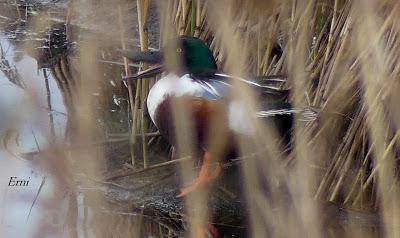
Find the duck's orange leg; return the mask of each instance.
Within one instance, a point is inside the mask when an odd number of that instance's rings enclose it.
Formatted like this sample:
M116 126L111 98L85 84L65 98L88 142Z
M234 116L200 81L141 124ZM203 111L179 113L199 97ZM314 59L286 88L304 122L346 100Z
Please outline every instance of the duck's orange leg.
M211 237L214 238L219 238L221 237L218 228L213 225L214 224L209 223L208 225L208 229L204 226L199 226L195 227L196 231L196 237L201 238Z
M211 166L214 161L214 159L210 152L206 151L203 158L203 163L200 170L199 176L195 181L194 183L189 186L182 189L181 188L181 193L176 197L183 197L201 187L208 184L214 180L221 174L222 168L221 164L219 162L215 170L210 174L210 170L209 172Z

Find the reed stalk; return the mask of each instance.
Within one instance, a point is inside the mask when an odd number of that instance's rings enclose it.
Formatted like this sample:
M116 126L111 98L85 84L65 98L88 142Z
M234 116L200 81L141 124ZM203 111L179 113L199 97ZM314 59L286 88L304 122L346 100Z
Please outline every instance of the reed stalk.
M130 147L131 162L134 167L136 164L135 148L136 142L136 124L135 124L137 116L137 102L136 98L138 97L138 90L140 83L139 81L137 85L136 86L136 92L137 93L133 94L133 83L130 81L127 82L128 86L128 91L130 110L132 118L131 130L131 134L130 138L131 142ZM126 42L125 27L123 22L122 11L121 5L118 5L118 19L120 31L121 45L122 49L125 50L126 48ZM123 58L125 73L128 77L131 74L130 69L128 63L129 63L127 58L123 56Z
M51 94L51 93L49 85L49 81L46 68L42 70L45 79L45 83L47 98L47 104L49 112L49 116L50 132L52 138L55 138L55 133L54 120L52 111Z
M137 0L137 10L139 30L140 45L141 51L148 51L148 38L147 23L150 0ZM142 144L143 164L144 168L148 168L147 145L146 138L145 133L146 135L146 127L145 114L145 110L144 110L148 92L149 88L149 83L148 79L141 79L141 108L140 115L141 113L140 119L141 123L140 124L142 136ZM147 69L149 65L143 64L143 69Z

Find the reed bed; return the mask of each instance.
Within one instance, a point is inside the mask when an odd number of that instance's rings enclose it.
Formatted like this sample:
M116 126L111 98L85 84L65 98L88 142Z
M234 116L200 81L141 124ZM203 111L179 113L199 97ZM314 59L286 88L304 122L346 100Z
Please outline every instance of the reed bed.
M103 46L124 49L135 47L147 52L151 46L150 26L159 26L158 40L161 47L164 43L174 41L178 35L189 35L201 38L210 46L221 70L230 74L256 80L262 80L271 75L287 75L287 80L278 85L280 89L290 91L289 102L296 108L309 110L317 114L315 121L302 121L302 115L295 115L292 137L289 150L277 141L277 129L250 116L255 113L258 102L253 92L238 82L233 85L233 99L245 102L243 114L253 132L250 138L238 136L243 182L248 214L248 237L334 237L326 228L322 217L330 216L325 204L335 204L343 209L371 212L381 219L376 229L364 229L356 220L340 235L346 237L399 237L399 171L398 170L400 114L397 106L399 85L399 33L400 2L387 0L366 2L359 0L310 1L206 0L170 0L162 1L138 0L134 2L117 1L113 24L118 30L111 29L104 34L117 33L117 39L100 41L88 35L78 48L79 65L70 61L64 64L78 68L74 74L58 65L51 73L61 75L55 70L67 72L69 76L59 80L70 118L67 145L50 142L54 133L48 133L49 147L42 164L62 186L68 188L69 213L66 222L69 228L68 237L79 237L80 228L76 225L80 203L78 183L91 187L98 181L108 181L127 176L135 176L143 172L178 164L182 184L188 184L196 175L193 169L194 158L193 131L190 115L186 112L180 101L176 101L172 113L177 124L176 133L179 150L154 163L152 156L163 141L157 139L160 135L148 116L145 105L149 89L157 79L143 79L118 85L118 91L125 95L129 104L127 114L130 125L129 132L122 135L130 144L130 170L114 173L109 168L104 148L79 146L108 140L105 126L93 123L101 117L98 107L109 111L108 105L92 96L97 89L110 90L100 80L102 71L96 61ZM85 209L83 230L93 232L96 236L129 237L143 237L143 209L136 220L116 215L104 215L103 211L113 209L103 193L84 192L83 206L91 208L91 216ZM158 223L159 237L205 237L200 227L206 227L213 215L206 205L212 191L208 189L194 196L190 194L184 199L188 226L185 235L175 233L169 224ZM220 128L225 122L216 116L208 143L214 154L219 154L228 140ZM91 5L78 0L74 0L69 9L69 25L80 13L92 14ZM123 75L129 75L148 68L148 64L131 65L124 57L122 65L118 65ZM133 32L128 20L132 15L137 23ZM92 3L95 8L107 8L107 3ZM273 54L275 47L281 47L281 54ZM149 21L158 15L159 25ZM83 174L92 180L78 179ZM55 155L59 158L55 162L50 160ZM71 87L65 87L69 82L75 82ZM38 27L45 27L43 23L38 23ZM72 32L67 40L74 38Z
M250 187L247 193L259 199L249 203L253 235L263 237L267 235L262 224L256 224L261 220L273 220L269 211L266 196L257 184L260 176L270 180L280 180L289 187L290 193L296 201L292 210L285 214L272 225L276 231L273 236L285 235L294 236L301 229L306 236L321 237L323 230L318 218L324 209L315 205L315 200L332 201L347 207L378 211L386 218L385 235L395 236L397 228L387 225L395 220L397 207L394 202L396 196L396 168L397 118L386 116L394 110L381 97L390 95L387 85L395 85L397 56L392 51L396 44L395 18L398 5L392 2L372 2L366 7L356 1L311 1L307 3L297 1L280 3L272 1L237 1L233 3L224 1L213 3L206 1L169 1L160 7L165 24L161 28L163 40L176 34L197 36L209 43L220 66L226 72L243 76L285 74L289 76L284 88L291 89L291 102L297 108L312 108L318 111L318 120L309 123L295 122L292 152L285 159L272 138L266 135L274 135L273 129L254 122L263 133L253 140L263 142L253 145L243 142L243 152L259 151L266 146L269 156L264 157L263 174L254 173L258 162L245 161L250 165L245 166L245 184ZM246 98L249 105L255 105L253 96L242 87L237 85L236 95L241 99ZM282 58L270 57L273 46L281 39L283 48ZM182 155L189 154L192 146L186 142L191 137L186 134L181 137ZM176 120L183 123L189 120L184 114L178 112ZM188 200L194 208L203 201ZM189 126L184 126L177 131L187 133ZM290 159L290 167L284 167L281 163ZM293 229L283 230L288 220ZM274 196L278 201L282 195L278 192ZM296 213L301 219L290 219ZM204 222L206 215L202 214L199 218ZM371 12L373 8L380 9L375 13ZM260 215L259 206L263 208Z

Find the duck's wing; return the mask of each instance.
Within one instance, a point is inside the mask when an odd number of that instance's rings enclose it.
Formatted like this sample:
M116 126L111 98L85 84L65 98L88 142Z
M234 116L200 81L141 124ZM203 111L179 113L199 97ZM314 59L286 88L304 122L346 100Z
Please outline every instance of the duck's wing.
M317 109L311 107L299 109L293 107L289 100L289 90L285 88L284 84L285 84L287 77L284 75L261 76L255 77L255 81L252 81L237 77L221 73L216 73L213 77L201 78L193 77L193 80L203 89L202 91L206 94L213 95L210 97L219 98L227 98L232 86L232 80L237 80L249 87L256 92L257 96L260 96L259 105L259 109L256 114L256 117L263 118L277 116L291 115L296 114L300 115L300 120L307 121L315 120L318 114Z
M229 97L229 94L232 87L231 83L229 81L220 79L221 78L207 77L201 77L186 75L185 75L180 79L184 79L183 81L189 82L196 85L196 88L200 88L202 90L198 90L202 94L198 96L208 99L225 99Z
M297 120L308 122L316 120L318 116L318 111L312 108L294 108L289 101L289 90L284 88L286 76L282 75L266 76L257 77L255 81L252 81L220 73L216 73L213 81L223 81L232 83L232 80L237 80L254 90L259 95L258 109L253 117L265 119L275 124L279 130L280 133L285 137L292 127L292 123L295 115ZM231 128L238 133L250 134L255 130L248 122L249 116L246 109L245 103L238 99L230 103L229 108L229 123Z
M265 97L266 101L273 102L284 102L288 101L289 93L289 89L285 88L285 84L287 77L283 75L259 76L254 78L254 80L249 80L239 77L229 75L221 73L216 73L214 79L214 80L219 81L223 81L232 83L233 79L234 80L238 81L249 87L262 97Z

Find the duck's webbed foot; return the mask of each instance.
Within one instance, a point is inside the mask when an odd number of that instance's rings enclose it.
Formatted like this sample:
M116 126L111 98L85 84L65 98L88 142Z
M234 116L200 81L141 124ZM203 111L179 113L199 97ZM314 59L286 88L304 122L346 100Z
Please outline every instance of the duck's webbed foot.
M206 151L204 155L204 158L203 163L200 170L199 176L192 184L187 187L183 188L180 193L177 197L182 197L208 184L218 178L222 171L222 167L221 163L218 163L217 167L215 169L211 174L209 170L211 166L214 161L214 159L210 153Z

